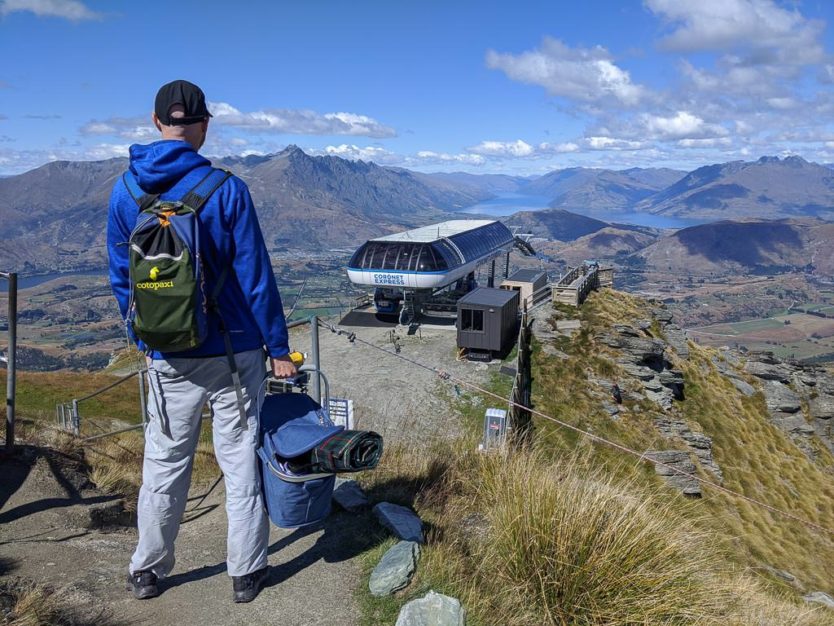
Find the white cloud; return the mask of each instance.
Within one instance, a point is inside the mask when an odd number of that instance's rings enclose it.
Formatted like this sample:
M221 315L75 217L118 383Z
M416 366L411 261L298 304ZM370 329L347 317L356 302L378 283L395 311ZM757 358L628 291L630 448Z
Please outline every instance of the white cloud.
M733 143L728 137L722 137L720 138L707 138L695 139L691 138L683 139L677 142L678 146L686 148L706 148L729 147Z
M727 130L719 125L706 123L702 118L687 111L678 111L674 116L660 116L645 114L642 117L643 126L650 138L659 139L672 139L695 138L710 136L723 136L728 134Z
M370 146L362 147L350 144L342 144L338 146L329 145L324 148L323 154L354 160L372 161L379 163L385 163L394 160L400 161L398 157L382 147L374 146Z
M465 153L457 154L441 153L433 151L424 150L417 152L416 156L419 160L442 163L448 163L453 162L474 165L483 165L486 161L482 155Z
M227 103L214 101L207 106L214 116L213 122L221 125L255 131L263 131L302 135L343 135L379 138L396 136L396 131L368 116L343 112L327 113L323 114L308 110L290 109L271 109L249 112L243 112Z
M775 109L786 110L792 109L798 107L798 102L794 98L790 97L773 97L766 100L768 104Z
M647 115L645 119L645 123L648 130L656 135L664 137L685 137L698 134L702 129L704 125L703 119L686 111L678 111L676 115L672 117L666 117Z
M118 157L127 157L129 154L129 144L110 144L102 143L86 148L83 153L82 160L103 160Z
M541 153L554 153L559 154L576 152L580 150L580 146L573 142L568 142L556 144L551 144L546 142L539 144L538 148Z
M134 141L150 141L159 138L159 131L149 122L148 118L135 117L131 118L122 118L114 117L104 121L92 120L78 130L82 135L91 136L113 136Z
M788 61L788 51L793 57L792 63L807 63L822 60L823 50L817 40L822 31L823 25L820 21L806 19L797 11L784 9L771 0L699 0L695 3L678 0L644 0L651 11L666 18L674 28L673 32L662 40L662 45L667 49L687 52L717 50L728 50L739 46L755 48L761 50L770 49ZM760 52L758 56L761 61L767 62L767 55Z
M644 148L645 144L642 142L616 138L605 136L593 136L587 138L586 142L588 147L593 150L638 150Z
M487 52L486 61L488 68L501 70L511 79L525 83L543 86L550 94L586 102L592 102L611 98L629 106L637 104L645 95L645 89L633 83L628 72L614 64L608 51L602 47L571 49L560 41L546 36L539 48L516 55L499 53L493 50Z
M39 17L53 17L66 19L71 21L98 20L103 18L102 14L93 11L77 0L3 0L0 4L0 15L6 15L16 12L29 12Z
M534 154L536 148L520 139L514 142L484 141L468 149L472 153L489 156L500 156L525 157Z

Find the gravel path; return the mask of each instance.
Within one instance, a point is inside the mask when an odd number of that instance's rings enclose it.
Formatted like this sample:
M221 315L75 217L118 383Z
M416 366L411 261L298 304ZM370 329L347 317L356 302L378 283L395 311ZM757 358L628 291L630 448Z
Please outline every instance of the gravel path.
M426 440L436 437L452 437L460 432L460 424L448 411L447 400L455 394L454 387L442 381L432 372L358 342L350 343L345 335L339 336L325 329L320 329L320 346L322 369L330 381L332 396L354 400L357 428L377 430L388 442ZM425 364L438 367L454 376L482 384L498 366L457 360L455 327L427 327L410 336L403 327L398 327L393 342L390 328L342 327L358 337L390 352L395 352L395 341L399 344L401 355ZM293 349L310 353L310 327L304 326L292 331L290 341Z
M127 564L136 542L136 529L106 531L82 529L88 507L84 502L62 506L74 498L60 492L60 481L54 480L54 471L39 464L32 468L12 496L0 510L0 575L19 576L52 586L90 618L103 611L105 620L93 619L90 623L115 623L164 625L279 624L286 626L309 626L329 624L355 624L359 616L353 593L360 577L354 557L375 544L376 526L369 514L355 515L336 511L324 525L311 531L287 531L273 527L270 534L270 579L256 601L241 606L231 602L231 582L225 571L226 521L222 485L196 510L187 514L177 541L177 563L172 575L162 581L160 597L137 602L125 588ZM6 477L15 472L13 466L26 473L21 464L8 460L1 465ZM194 491L188 509L194 508L204 488ZM89 500L89 492L80 496Z

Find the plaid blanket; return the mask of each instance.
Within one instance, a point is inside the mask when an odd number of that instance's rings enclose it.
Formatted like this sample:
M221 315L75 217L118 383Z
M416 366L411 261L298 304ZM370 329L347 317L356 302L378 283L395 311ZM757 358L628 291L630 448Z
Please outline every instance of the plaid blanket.
M383 449L383 441L380 435L371 431L345 430L337 433L312 449L309 453L287 460L287 466L294 474L319 473L356 472L375 468L379 462Z

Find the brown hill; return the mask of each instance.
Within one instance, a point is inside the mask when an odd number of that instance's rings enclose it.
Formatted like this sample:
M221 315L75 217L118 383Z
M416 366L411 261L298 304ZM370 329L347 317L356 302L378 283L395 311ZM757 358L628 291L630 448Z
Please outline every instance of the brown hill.
M771 221L726 221L689 227L663 238L639 252L637 256L645 259L648 266L658 269L700 274L737 272L772 273L795 270L809 270L828 277L834 275L834 256L831 252L834 241L834 224L812 219Z
M611 225L593 233L579 238L558 250L557 255L571 265L576 265L587 259L608 260L629 255L645 248L657 240L658 236L656 232L651 229L627 229L617 225Z
M517 227L520 231L540 237L562 241L571 241L588 234L596 232L607 227L607 223L599 220L559 209L549 209L537 211L524 211L518 212L503 220L509 227Z

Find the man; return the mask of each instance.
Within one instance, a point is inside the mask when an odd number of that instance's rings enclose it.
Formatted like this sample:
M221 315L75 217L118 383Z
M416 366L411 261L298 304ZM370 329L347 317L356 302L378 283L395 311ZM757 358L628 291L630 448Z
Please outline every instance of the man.
M216 299L220 314L210 313L207 339L195 349L172 353L148 352L150 390L148 402L150 419L146 428L142 485L137 506L139 541L129 567L128 585L138 600L158 596L157 579L168 575L174 565L174 543L185 508L204 403L211 404L214 451L225 480L228 523L227 568L233 582L233 601L248 602L255 598L267 577L268 522L263 504L256 452L258 437L258 394L266 375L264 346L271 361L272 374L280 379L297 373L290 359L286 324L270 261L247 186L233 175L212 193L199 214L204 236L201 247L207 285L204 293L213 293L216 278L226 266L231 268ZM131 145L128 177L133 175L143 191L166 200L179 200L211 169L209 161L197 153L206 140L210 117L202 90L190 82L179 80L164 85L157 94L152 120L162 139L148 145ZM107 237L112 288L125 320L129 313L128 241L140 212L122 177L115 185L110 200ZM228 332L240 376L247 424L242 418L221 331L221 316Z

